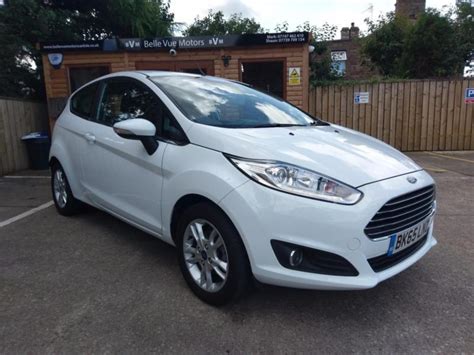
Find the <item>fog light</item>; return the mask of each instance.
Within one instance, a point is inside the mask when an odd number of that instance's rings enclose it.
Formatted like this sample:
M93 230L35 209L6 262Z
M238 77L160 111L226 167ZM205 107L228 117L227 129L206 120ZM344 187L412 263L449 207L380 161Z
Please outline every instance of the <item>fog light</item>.
M281 266L289 269L301 271L328 275L349 276L358 276L359 273L352 264L341 256L325 251L311 248L287 242L275 240L271 240L271 244L276 257Z
M300 265L302 263L303 259L303 253L301 249L292 249L289 255L289 263L292 267L296 267Z

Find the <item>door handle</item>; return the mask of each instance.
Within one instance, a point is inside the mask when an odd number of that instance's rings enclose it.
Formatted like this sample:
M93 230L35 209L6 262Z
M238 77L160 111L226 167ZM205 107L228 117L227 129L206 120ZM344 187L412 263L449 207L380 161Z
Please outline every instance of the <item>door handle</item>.
M96 137L91 133L86 133L85 132L84 137L88 142L92 144L95 143L96 139Z

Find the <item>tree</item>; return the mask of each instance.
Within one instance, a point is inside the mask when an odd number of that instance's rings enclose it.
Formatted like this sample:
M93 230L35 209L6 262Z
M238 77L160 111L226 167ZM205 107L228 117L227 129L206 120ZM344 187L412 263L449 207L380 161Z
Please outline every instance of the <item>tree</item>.
M460 52L460 56L466 61L466 66L472 66L472 62L474 61L474 7L468 3L461 3L455 8L453 16L456 20L454 24L457 40L459 46L458 51Z
M409 28L410 24L407 18L401 17L395 17L395 13L391 12L384 17L379 18L378 22L367 21L369 35L362 40L362 53L365 58L370 60L365 63L370 63L378 69L383 76L403 76L400 66L400 61L404 51L405 41Z
M44 85L41 79L42 67L41 57L35 45L40 41L63 41L99 39L112 36L129 37L164 36L170 35L170 30L173 19L173 14L169 13L169 3L161 0L106 0L102 1L74 0L9 0L6 6L0 7L0 45L2 52L0 59L0 95L11 96L44 97Z
M182 33L186 36L213 35L239 34L256 33L260 33L264 32L264 28L254 19L244 17L240 14L235 13L226 19L222 11L213 12L211 9L204 18L195 17L194 22Z
M368 22L369 34L362 41L362 54L383 75L387 77L416 78L447 77L461 74L465 62L474 46L474 24L472 20L473 8L467 4L460 4L457 8L444 14L434 9L429 9L414 22L403 17L395 16L392 12L375 22Z
M464 59L460 55L455 29L449 18L442 16L437 11L431 10L423 14L414 25L410 27L405 37L404 48L400 61L400 72L403 77L414 78L445 77L461 73L464 66Z

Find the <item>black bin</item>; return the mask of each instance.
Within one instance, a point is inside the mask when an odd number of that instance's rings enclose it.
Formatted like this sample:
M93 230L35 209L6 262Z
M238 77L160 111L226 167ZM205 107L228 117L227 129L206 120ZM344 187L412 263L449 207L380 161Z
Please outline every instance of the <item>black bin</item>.
M20 138L25 142L28 154L30 166L31 169L38 170L48 169L49 165L48 158L49 160L49 152L51 143L48 134L45 132L32 132Z

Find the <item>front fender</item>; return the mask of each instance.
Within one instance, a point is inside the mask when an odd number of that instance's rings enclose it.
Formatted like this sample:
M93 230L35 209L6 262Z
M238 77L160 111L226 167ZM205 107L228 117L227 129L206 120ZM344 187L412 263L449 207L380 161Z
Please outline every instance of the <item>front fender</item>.
M221 200L237 187L248 181L248 178L234 167L220 152L194 145L190 144L184 146L179 146L171 145L166 149L163 160L162 213L162 226L163 238L172 241L171 234L171 220L174 207L181 198L187 195L199 195L208 199L218 205Z

